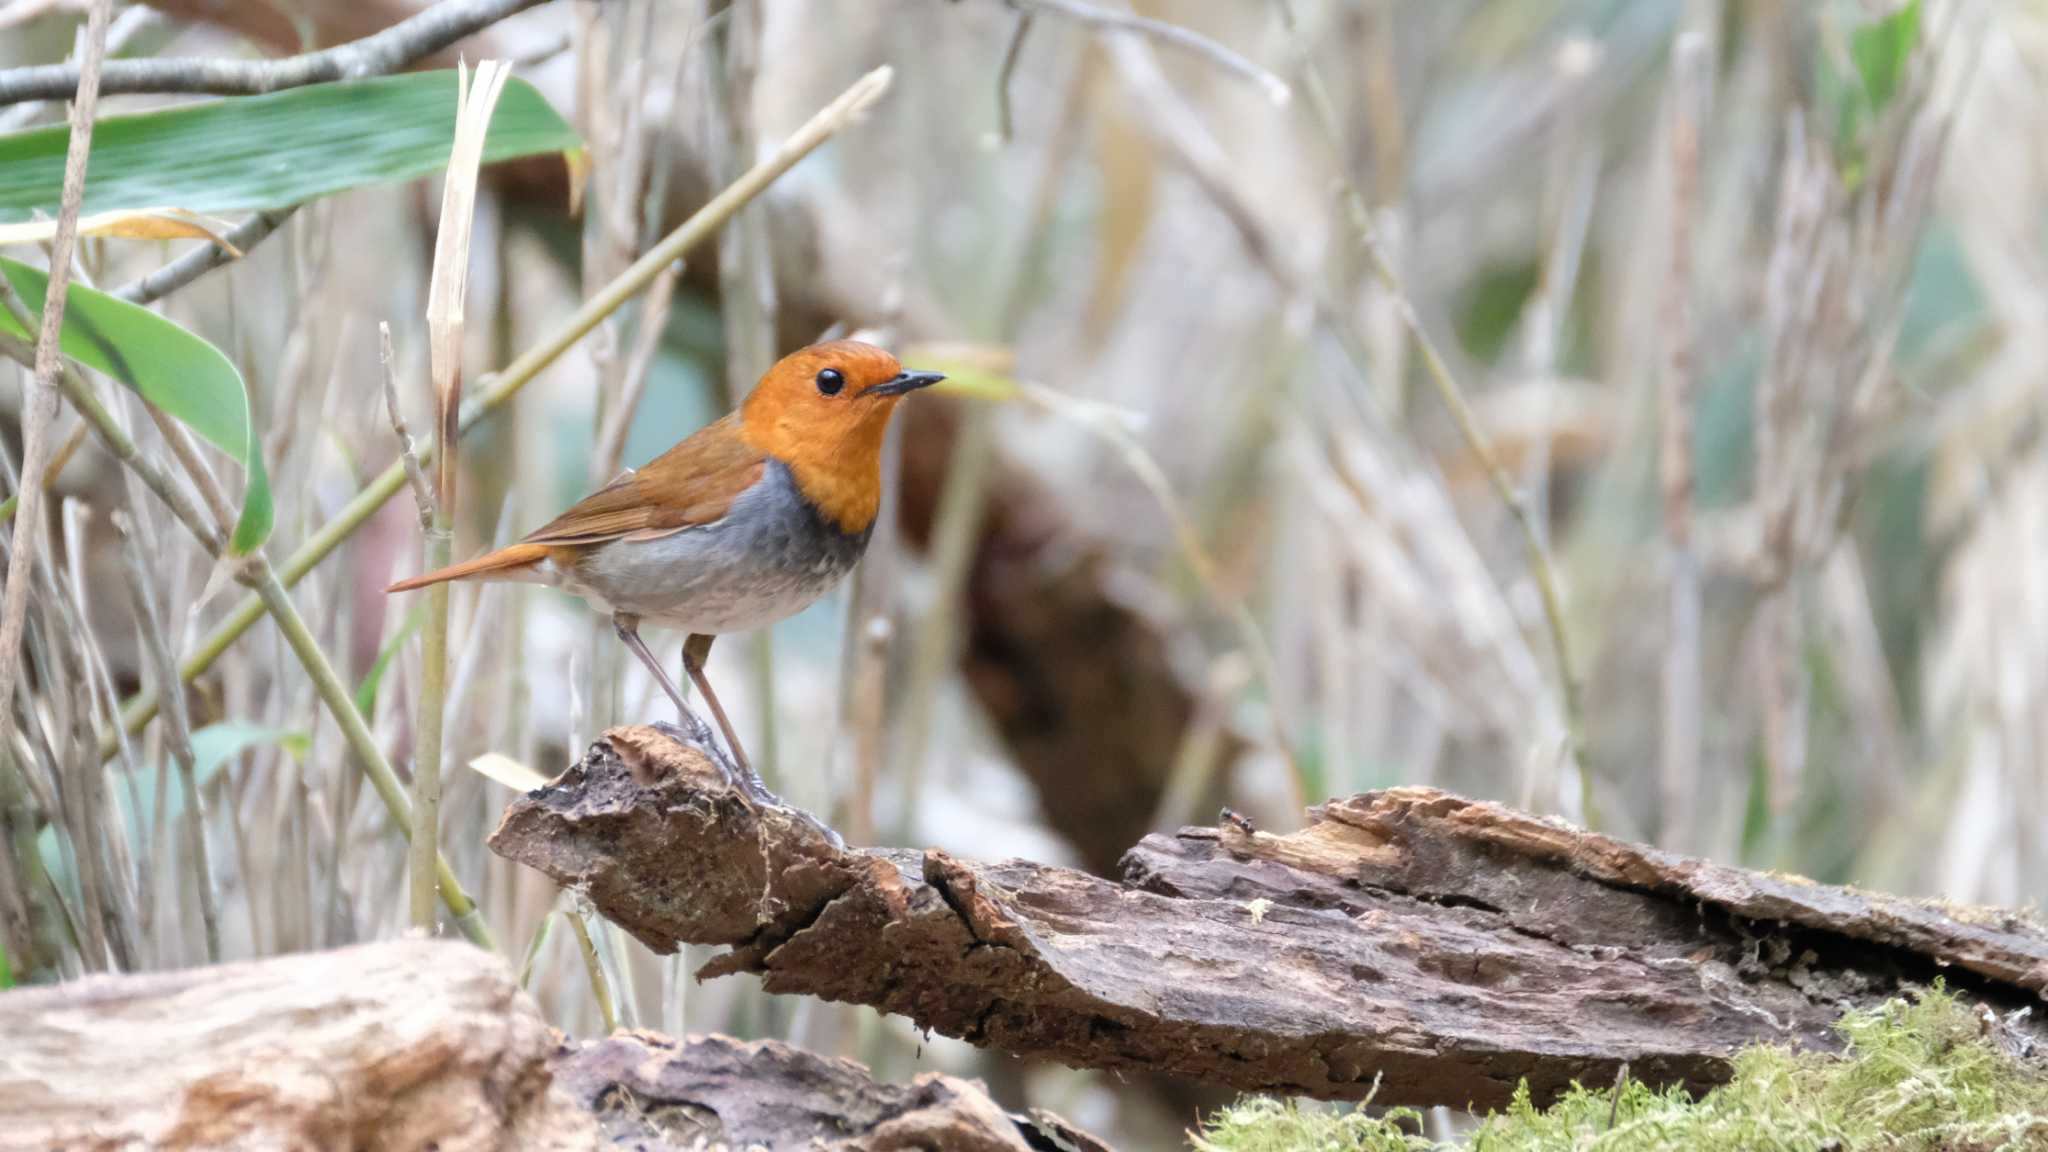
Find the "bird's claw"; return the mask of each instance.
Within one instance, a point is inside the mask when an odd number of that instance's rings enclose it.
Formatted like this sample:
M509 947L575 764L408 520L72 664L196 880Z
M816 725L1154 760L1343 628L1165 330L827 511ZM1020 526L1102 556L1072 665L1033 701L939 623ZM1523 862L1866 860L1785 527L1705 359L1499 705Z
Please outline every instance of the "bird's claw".
M848 845L837 832L806 810L788 803L766 786L765 782L751 767L738 765L716 739L710 727L693 712L683 711L681 727L657 721L655 726L671 737L702 752L718 771L724 783L754 809L771 808L790 813L821 836L836 850L844 851Z

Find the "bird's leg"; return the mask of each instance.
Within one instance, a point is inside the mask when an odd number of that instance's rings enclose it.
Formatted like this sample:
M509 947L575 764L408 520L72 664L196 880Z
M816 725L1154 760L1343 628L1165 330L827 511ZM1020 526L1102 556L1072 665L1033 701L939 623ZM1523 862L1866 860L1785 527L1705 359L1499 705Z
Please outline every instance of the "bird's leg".
M686 703L680 691L665 670L648 649L638 631L638 617L625 613L614 613L612 619L617 636L654 676L675 705L682 728L689 739L707 752L729 784L748 793L739 773L720 750L711 729Z
M730 721L708 679L705 667L715 636L708 634L693 633L686 638L682 653L682 661L686 674L706 702L740 771L740 785L756 800L782 806L782 802L768 789L758 773L753 770Z
M725 745L733 751L733 758L739 767L739 786L759 801L783 808L782 799L768 789L768 784L748 761L748 753L739 744L739 734L733 731L733 722L725 716L725 705L719 702L719 694L711 690L711 676L705 675L705 660L711 659L711 643L718 638L701 631L693 631L682 644L682 668L690 677L690 682L711 707L711 716L719 722L719 732L725 733Z
M789 805L769 789L747 760L734 730L706 675L705 663L715 638L712 634L692 633L686 639L683 651L683 665L688 676L708 704L737 764L736 784L744 794L758 805L768 805L791 812L821 835L836 849L845 849L846 843L838 833L806 811Z
M735 760L742 769L751 771L750 763L738 739L735 731L708 679L705 669L709 653L715 639L714 635L693 633L687 637L682 652L682 664L687 677L695 686L712 712L713 718Z

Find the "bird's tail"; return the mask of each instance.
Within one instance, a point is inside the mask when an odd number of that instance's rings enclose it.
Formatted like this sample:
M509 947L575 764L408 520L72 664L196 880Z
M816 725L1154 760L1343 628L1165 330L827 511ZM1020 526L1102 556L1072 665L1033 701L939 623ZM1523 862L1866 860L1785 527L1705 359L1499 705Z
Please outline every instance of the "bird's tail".
M517 543L474 559L393 583L384 591L391 593L406 591L455 580L478 578L518 579L548 557L550 549L547 545L536 543Z

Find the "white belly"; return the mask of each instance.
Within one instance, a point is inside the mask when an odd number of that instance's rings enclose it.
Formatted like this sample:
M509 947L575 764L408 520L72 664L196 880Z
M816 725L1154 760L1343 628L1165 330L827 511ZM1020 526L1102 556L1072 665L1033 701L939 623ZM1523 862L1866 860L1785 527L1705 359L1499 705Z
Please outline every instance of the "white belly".
M572 566L548 569L551 582L604 610L638 615L644 622L696 633L715 634L751 630L791 616L819 599L851 570L864 550L867 533L854 536L837 531L800 498L785 469L771 462L760 481L737 497L725 517L712 523L645 540L612 542L593 549Z

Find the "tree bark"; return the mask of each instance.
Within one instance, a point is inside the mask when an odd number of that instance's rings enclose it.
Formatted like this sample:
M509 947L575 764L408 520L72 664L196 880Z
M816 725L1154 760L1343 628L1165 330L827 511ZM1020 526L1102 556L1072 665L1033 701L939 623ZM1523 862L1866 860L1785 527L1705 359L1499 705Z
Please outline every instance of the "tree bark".
M725 1036L691 1037L681 1043L653 1033L621 1032L603 1041L565 1049L553 1066L559 1083L576 1102L597 1117L606 1143L617 1148L824 1150L847 1152L942 1149L948 1152L1016 1152L1060 1148L1081 1152L1109 1152L1106 1146L1048 1113L1010 1114L999 1107L976 1084L930 1072L905 1085L881 1084L855 1062L824 1057L772 1040L742 1042Z
M765 1149L771 1152L872 1152L940 1148L953 1152L1108 1152L1106 1146L1048 1113L1006 1114L977 1084L933 1073L902 1086L879 1083L859 1064L815 1055L771 1040L745 1043L718 1035L676 1039L629 1031L592 1044L563 1041L546 1026L501 959L462 943L405 940L243 964L152 975L105 977L0 996L0 1150L349 1148L375 1152L630 1149Z
M551 1085L546 1063L555 1045L549 1030L501 960L466 945L410 940L248 963L159 974L105 977L0 996L0 1150L353 1148L379 1152L581 1149L595 1145L593 1121Z
M1623 1063L1645 1081L1703 1089L1728 1078L1735 1049L1759 1040L1830 1050L1837 1016L1938 977L2000 1010L2032 1004L2048 986L2048 932L2016 914L1959 910L1713 865L1425 788L1393 789L1318 806L1303 832L1274 837L1233 822L1148 838L1124 858L1122 883L1023 861L979 864L940 852L839 848L798 813L750 808L698 755L657 728L614 728L560 779L513 804L490 841L497 852L584 891L614 921L659 952L683 942L731 945L699 974L760 973L768 990L872 1005L981 1046L1088 1067L1158 1071L1249 1090L1345 1099L1484 1107L1504 1105L1522 1079L1541 1102L1575 1082L1609 1084Z

